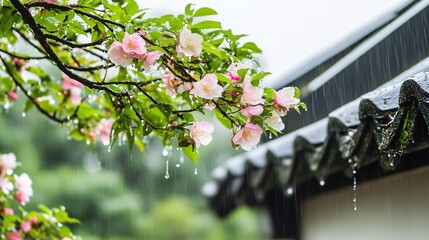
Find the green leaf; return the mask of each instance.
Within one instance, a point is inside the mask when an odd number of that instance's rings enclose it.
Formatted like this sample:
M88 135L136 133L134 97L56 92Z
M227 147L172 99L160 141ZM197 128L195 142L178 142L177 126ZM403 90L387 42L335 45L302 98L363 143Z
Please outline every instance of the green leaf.
M214 73L218 79L219 81L224 82L229 84L233 84L232 83L231 79L230 79L224 75L219 73Z
M274 89L268 88L264 88L264 99L265 97L266 101L270 102L273 101L274 97L275 97L276 91Z
M195 12L194 17L206 16L213 15L217 15L217 12L216 11L212 9L207 7L204 7L199 9Z
M249 69L245 68L247 69L239 69L237 72L237 74L241 77L239 78L244 79Z
M205 51L213 54L219 57L220 58L222 58L222 56L219 49L215 46L208 42L204 41L202 42L203 50Z
M215 115L220 122L227 128L230 129L232 128L232 124L230 120L224 116L223 116L221 112L216 108L214 111Z
M193 4L191 3L190 3L186 5L185 10L185 14L190 16L192 15L194 10L192 8Z
M203 21L198 23L192 26L194 27L191 28L198 29L205 29L222 28L221 23L216 21L208 20L207 21Z
M155 50L161 51L163 54L168 55L169 55L167 51L166 53L166 50L160 47L152 45L151 47L150 45L150 49L154 51Z
M253 76L251 80L252 82L263 78L266 76L271 74L271 72L261 72Z
M198 154L197 152L191 144L190 146L182 148L183 152L193 161L194 165L198 165Z
M173 17L169 20L169 24L171 28L171 30L176 31L177 31L183 28L184 24L182 21L175 17Z
M248 49L255 53L262 53L262 51L255 43L251 42L246 42L248 43L243 44L242 48Z
M150 37L155 40L161 40L162 38L162 34L158 31L153 31L149 33Z
M307 110L307 105L305 103L301 102L299 102L298 105L299 106L305 110Z
M133 0L127 0L127 4L125 8L126 12L131 15L133 15L139 12L139 7L137 3Z
M299 99L300 97L300 89L298 87L294 87L294 97Z
M145 143L144 145L143 141L138 138L135 139L135 144L140 151L140 152L144 152L145 148Z

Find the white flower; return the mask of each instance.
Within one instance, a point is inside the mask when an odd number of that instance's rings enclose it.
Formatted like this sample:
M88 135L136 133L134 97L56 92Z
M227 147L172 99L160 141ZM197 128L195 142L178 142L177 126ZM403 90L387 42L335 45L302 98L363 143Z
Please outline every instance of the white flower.
M196 57L200 55L202 48L202 43L203 39L201 35L194 33L192 33L189 29L185 29L181 31L179 39L178 51L182 53L186 56L191 57L191 56Z
M270 127L279 132L283 130L285 127L284 123L283 123L281 118L276 111L272 111L271 113L271 117L265 120L265 123Z
M210 135L214 132L214 127L212 123L206 121L202 121L200 122L194 122L192 127L190 130L190 136L194 141L197 148L201 146L202 145L208 145L212 140L212 136Z

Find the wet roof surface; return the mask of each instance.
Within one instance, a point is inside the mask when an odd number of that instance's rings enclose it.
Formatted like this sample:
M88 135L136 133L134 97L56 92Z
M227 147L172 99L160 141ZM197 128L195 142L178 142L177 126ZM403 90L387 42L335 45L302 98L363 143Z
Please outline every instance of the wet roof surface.
M213 180L203 187L203 192L209 200L211 206L220 216L224 216L240 204L257 204L264 201L265 196L274 188L282 188L286 189L291 186L295 187L312 179L322 180L332 174L341 172L350 177L353 167L360 168L368 164L378 161L383 170L394 170L401 160L401 156L429 147L428 129L429 125L429 87L428 72L422 72L402 81L385 85L364 95L332 112L324 119L264 144L260 145L257 149L235 157L213 171Z

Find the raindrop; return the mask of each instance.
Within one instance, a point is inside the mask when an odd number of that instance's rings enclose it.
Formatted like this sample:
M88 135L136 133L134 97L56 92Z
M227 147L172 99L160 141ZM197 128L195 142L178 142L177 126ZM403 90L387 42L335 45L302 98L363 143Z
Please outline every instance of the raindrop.
M106 151L111 152L111 144L110 146L109 144L108 149L108 150Z
M180 164L183 164L185 159L184 156L182 149L180 151L180 156L179 160Z
M176 164L176 167L179 168L181 166L178 162L178 164Z
M90 140L86 140L86 144L89 145L90 145Z
M272 139L272 133L270 131L269 135L269 139Z
M292 196L294 192L294 191L293 187L288 187L285 191L286 196Z
M353 162L350 158L349 161L349 162L351 165L353 176L353 188L352 186L353 194L353 210L356 211L357 209L357 182L356 175L357 171L356 170L357 165L357 161L355 158Z
M319 181L320 186L324 186L325 185L325 181L324 180L320 180L320 183Z
M26 117L26 113L24 111L21 115L22 117Z
M166 163L166 168L165 175L165 179L169 179L170 175L169 177L169 162L167 158Z
M198 173L197 168L194 169L194 174L197 175Z
M4 107L5 110L8 110L11 106L9 102L5 102Z
M165 156L165 157L169 155L168 147L164 147L162 151L162 155Z

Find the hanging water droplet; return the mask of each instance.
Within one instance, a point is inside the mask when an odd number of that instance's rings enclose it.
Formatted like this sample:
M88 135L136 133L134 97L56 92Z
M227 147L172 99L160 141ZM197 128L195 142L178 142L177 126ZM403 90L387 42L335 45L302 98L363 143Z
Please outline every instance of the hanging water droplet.
M270 131L269 135L269 139L272 139L272 133Z
M90 145L90 140L86 140L86 144L89 145Z
M294 192L294 191L293 187L288 187L285 191L286 196L292 196Z
M167 148L168 147L164 147L162 151L162 155L164 156L168 156L169 154L169 152Z
M166 168L165 175L165 179L169 179L170 175L169 177L169 162L167 158L166 163Z
M197 175L198 173L197 168L194 169L194 174Z
M180 164L183 164L185 159L183 153L182 149L181 151L180 149L180 156L179 160Z
M320 186L324 186L325 185L325 181L324 180L320 180L319 184Z
M26 117L26 113L24 111L21 115L22 117Z
M11 106L9 102L7 100L4 104L4 109L7 111L10 107Z
M111 152L111 144L110 146L109 144L108 149L108 150L106 151Z
M178 162L178 164L176 164L176 167L179 168L181 166Z
M352 186L353 194L353 210L356 211L357 209L357 180L356 175L357 159L354 159L354 160L351 164L353 176L353 188Z

